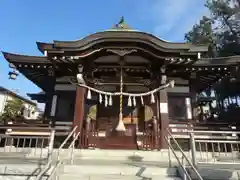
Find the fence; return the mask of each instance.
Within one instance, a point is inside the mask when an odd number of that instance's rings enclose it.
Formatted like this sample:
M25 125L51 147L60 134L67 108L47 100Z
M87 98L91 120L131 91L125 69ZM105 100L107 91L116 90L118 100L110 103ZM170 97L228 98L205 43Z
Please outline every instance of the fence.
M209 163L228 164L226 163L233 164L240 164L240 143L239 138L240 132L230 131L192 131L194 132L190 132L190 140L191 150L195 159L193 160L197 163ZM203 134L201 133L207 134L213 138L209 139L200 139L198 138L198 134Z
M174 123L169 125L169 130L174 138L177 139L178 143L180 144L184 151L192 151L194 159L192 160L196 163L205 163L232 164L236 164L240 163L240 139L239 141L240 132L234 131L232 130L239 129L239 127L234 126L224 123L200 123L196 124L184 123ZM172 138L170 138L172 144L175 149L174 144Z
M48 159L51 155L54 138L55 131L52 129L48 127L35 127L25 126L25 127L13 125L10 125L6 126L0 126L0 132L1 130L0 139L0 153L1 159L6 158L27 158L27 157L40 160L44 160Z

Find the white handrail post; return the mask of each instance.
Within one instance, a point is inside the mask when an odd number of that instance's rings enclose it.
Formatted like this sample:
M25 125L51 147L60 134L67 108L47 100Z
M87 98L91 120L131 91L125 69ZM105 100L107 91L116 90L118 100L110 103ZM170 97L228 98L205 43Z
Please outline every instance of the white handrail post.
M184 159L184 156L182 154L182 160L183 174L183 180L187 180L187 176L185 172L186 170L187 172L185 163Z
M169 145L168 147L168 153L169 163L169 167L172 167L171 154L171 149ZM170 145L171 143L171 139L168 135L168 141Z
M71 149L71 162L69 163L73 164L73 158L74 154L73 156L74 152L75 144L76 136L76 132L74 132L73 137L73 143Z
M52 156L54 143L55 135L55 129L51 129L49 142L48 153L48 160L52 160Z
M196 155L196 145L195 140L194 133L190 133L190 146L192 159L192 163L194 166L195 168L197 164Z

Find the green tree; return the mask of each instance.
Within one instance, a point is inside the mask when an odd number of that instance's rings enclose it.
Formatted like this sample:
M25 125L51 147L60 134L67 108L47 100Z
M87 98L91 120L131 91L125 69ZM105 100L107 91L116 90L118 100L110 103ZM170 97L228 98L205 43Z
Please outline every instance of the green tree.
M186 41L196 44L209 44L209 51L207 55L209 57L218 57L236 55L240 55L240 0L206 0L205 6L209 9L210 15L209 17L203 16L199 23L193 26L192 30L186 33L185 37ZM214 89L212 89L208 89L205 93L208 95L214 90L216 96L218 100L218 107L221 107L223 112L225 112L225 100L229 106L233 104L232 97L237 99L239 94L239 83L234 82L229 79L225 79L224 81L215 85Z
M207 0L206 5L206 6L209 10L211 14L211 18L215 25L215 29L214 30L216 34L218 42L217 43L217 47L219 54L217 55L222 56L227 56L240 54L240 0Z
M3 115L2 115L4 119L13 119L17 117L20 117L22 114L22 112L24 108L23 101L22 101L18 99L14 99L12 100L8 100L4 109L4 111Z
M185 39L189 42L191 42L195 44L208 44L213 42L213 36L212 25L213 21L209 18L205 16L203 16L199 23L200 24L195 24L192 29L192 30L187 33L186 32Z
M235 55L240 54L240 0L206 0L205 6L209 9L210 15L209 17L203 16L199 23L193 26L192 30L185 34L186 41L196 44L209 44L209 51L208 56L212 57L219 56L224 56Z
M209 51L207 55L209 57L214 57L215 55L215 50L216 46L215 45L216 41L216 37L213 31L213 28L212 28L214 21L209 18L205 16L203 16L199 23L200 24L195 24L192 29L187 33L185 35L185 40L194 44L207 44L209 47Z

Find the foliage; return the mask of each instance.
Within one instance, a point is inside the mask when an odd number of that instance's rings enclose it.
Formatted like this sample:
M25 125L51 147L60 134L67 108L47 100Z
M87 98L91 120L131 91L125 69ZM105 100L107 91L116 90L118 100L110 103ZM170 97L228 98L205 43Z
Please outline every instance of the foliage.
M220 57L236 55L240 55L240 0L207 0L205 5L209 10L210 14L209 17L203 16L199 23L193 26L191 30L185 34L186 41L196 44L209 44L209 53L205 56L212 57ZM232 98L238 99L240 86L239 83L231 79L227 79L215 85L213 89L208 89L205 93L209 96L213 90L218 100L218 105L217 106L223 108L218 111L225 111L225 101L227 101L228 106L228 110L232 110L233 101Z
M210 13L210 17L203 16L199 23L193 26L192 30L185 34L185 39L189 42L196 44L209 44L209 51L208 55L211 57L221 56L238 55L240 54L240 0L207 0L205 6L209 9Z
M192 30L185 34L185 39L189 42L193 43L194 44L207 44L209 47L209 53L206 55L211 57L215 56L215 51L216 45L215 47L216 42L216 38L212 28L214 21L213 21L209 18L205 16L203 16L199 23L200 24L195 24L192 29Z
M24 109L23 103L24 102L18 99L14 99L12 100L8 100L4 109L4 111L3 115L2 115L4 119L13 119L17 117L20 117L22 113L23 107Z

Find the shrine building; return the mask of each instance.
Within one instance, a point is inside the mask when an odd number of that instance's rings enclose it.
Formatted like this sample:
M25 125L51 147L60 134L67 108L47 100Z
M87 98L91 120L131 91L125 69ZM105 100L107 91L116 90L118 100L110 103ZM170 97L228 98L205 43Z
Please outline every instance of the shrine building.
M144 143L141 137L152 135L152 145L157 149L164 149L168 147L164 137L171 122L192 121L198 120L194 110L196 95L226 76L234 76L240 60L236 57L212 58L207 58L208 45L195 45L188 43L168 42L148 33L131 29L122 19L119 23L109 30L88 35L82 39L74 41L55 41L51 43L37 42L37 47L43 55L39 56L22 55L3 52L5 58L14 68L44 91L37 94L29 94L32 100L36 100L41 103L45 103L44 117L55 124L69 124L73 127L77 126L81 138L88 141L82 146L86 147L123 149L141 149Z

